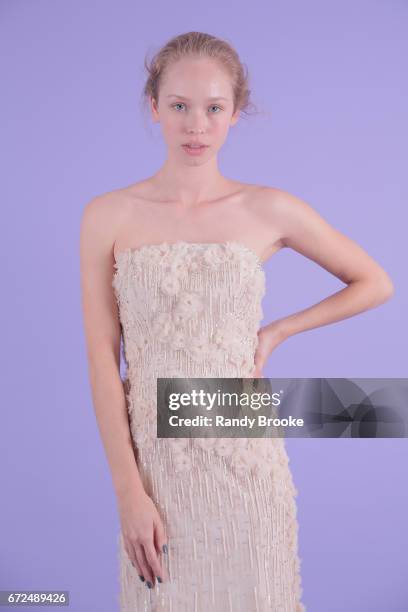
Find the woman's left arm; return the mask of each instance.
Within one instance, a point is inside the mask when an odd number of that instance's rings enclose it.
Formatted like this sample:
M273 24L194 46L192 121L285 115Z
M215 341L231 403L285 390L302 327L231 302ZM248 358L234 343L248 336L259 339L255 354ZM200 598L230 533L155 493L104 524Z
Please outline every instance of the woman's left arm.
M258 335L259 340L255 358L255 377L260 376L264 364L275 347L289 337L298 333L342 320L375 307L390 299L394 292L394 286L387 272L355 242L331 226L306 202L283 190L275 197L273 206L274 228L278 222L282 246L291 248L318 264L348 285L344 288L308 308L272 322L259 330Z

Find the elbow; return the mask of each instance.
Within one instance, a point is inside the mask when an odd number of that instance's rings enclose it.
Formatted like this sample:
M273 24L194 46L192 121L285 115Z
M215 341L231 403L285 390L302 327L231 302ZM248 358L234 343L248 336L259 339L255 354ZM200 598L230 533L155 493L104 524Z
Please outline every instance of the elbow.
M387 273L385 273L385 277L383 281L382 282L382 290L384 298L385 301L389 300L394 295L395 289L394 285L390 277Z
M361 288L361 297L365 305L365 309L371 309L383 304L389 300L394 294L394 285L388 274L383 271L381 274L372 275L368 277L364 277L352 282L353 283L357 283Z
M393 297L395 290L394 285L391 279L388 274L385 272L373 281L373 286L375 286L375 290L377 305L381 305L389 300Z

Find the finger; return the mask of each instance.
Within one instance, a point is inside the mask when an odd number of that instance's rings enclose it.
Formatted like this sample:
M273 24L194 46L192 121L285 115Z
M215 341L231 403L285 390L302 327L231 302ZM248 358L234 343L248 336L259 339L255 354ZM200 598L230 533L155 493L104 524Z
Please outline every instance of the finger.
M165 539L164 528L161 520L157 519L158 520L154 520L154 525L153 542L157 553L159 554L162 550L162 546L165 542L166 540Z
M145 578L141 570L137 561L136 556L134 560L131 560L132 565L137 573L139 577L142 582L145 582Z
M258 347L255 352L254 355L254 360L255 364L260 364L264 362L266 357L265 352L262 348L263 347Z
M136 556L134 548L130 543L126 542L125 543L125 549L129 559L132 565L138 573L139 577L142 581L144 581L144 577L138 562Z
M155 574L161 577L163 581L168 580L169 576L162 557L163 547L166 543L167 546L167 541L163 524L160 520L154 524L154 543L161 567L162 574Z
M153 541L145 544L144 547L144 551L149 565L152 571L156 577L160 577L161 580L164 581L165 575L164 577L163 569L159 560L159 558L154 546Z
M255 365L253 373L253 377L256 378L261 376L262 374L263 360L258 356L259 357L255 358Z
M258 346L258 347L255 353L255 360L258 361L264 360L267 358L268 354L266 347L262 346Z
M146 557L144 552L144 548L142 543L135 544L135 552L138 563L141 569L141 572L145 579L146 583L150 582L152 588L154 584L154 579Z

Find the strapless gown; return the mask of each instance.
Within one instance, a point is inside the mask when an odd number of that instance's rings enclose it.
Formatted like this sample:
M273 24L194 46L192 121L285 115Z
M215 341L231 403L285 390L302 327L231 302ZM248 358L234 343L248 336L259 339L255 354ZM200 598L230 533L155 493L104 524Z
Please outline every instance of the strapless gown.
M118 253L112 284L118 305L123 341L122 355L127 369L123 382L136 461L146 491L155 503L165 527L169 552L162 556L171 580L149 589L139 578L125 551L121 530L118 535L119 580L120 590L118 597L121 612L167 611L174 612L305 612L301 599L300 559L298 553L297 491L294 485L283 438L157 438L156 377L250 378L253 372L259 325L263 315L261 303L265 292L265 274L260 260L252 250L239 242L197 243L179 241L147 245Z

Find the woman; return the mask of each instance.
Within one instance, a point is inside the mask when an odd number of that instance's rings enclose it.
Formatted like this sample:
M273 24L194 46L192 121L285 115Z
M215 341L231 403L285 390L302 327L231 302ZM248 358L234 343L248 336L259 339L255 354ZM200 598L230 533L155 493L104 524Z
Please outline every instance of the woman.
M81 227L81 275L84 317L93 401L116 492L121 524L118 545L121 574L121 611L163 610L192 611L299 612L306 609L301 601L300 561L297 548L296 495L283 439L156 438L156 377L261 377L264 364L273 350L289 336L353 316L388 300L394 289L386 272L355 243L332 227L305 202L281 189L237 182L220 175L216 155L241 114L250 106L247 76L238 56L228 43L204 33L191 32L172 39L153 58L144 92L155 122L159 122L167 145L167 160L153 176L127 187L95 198L85 207ZM311 307L258 328L262 315L261 301L265 291L263 263L281 248L295 249L345 282L345 288ZM123 334L126 380L120 378L120 343Z

